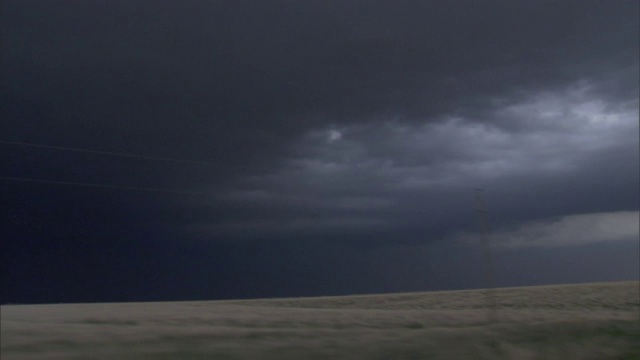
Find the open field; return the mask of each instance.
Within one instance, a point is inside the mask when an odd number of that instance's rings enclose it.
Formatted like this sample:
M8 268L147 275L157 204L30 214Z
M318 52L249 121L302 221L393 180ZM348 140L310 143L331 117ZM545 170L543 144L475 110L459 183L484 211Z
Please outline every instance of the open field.
M497 289L499 321L487 323L483 291L477 290L334 297L230 301L39 305L9 305L1 307L1 356L2 360L25 359L487 359L640 359L640 285L638 281Z

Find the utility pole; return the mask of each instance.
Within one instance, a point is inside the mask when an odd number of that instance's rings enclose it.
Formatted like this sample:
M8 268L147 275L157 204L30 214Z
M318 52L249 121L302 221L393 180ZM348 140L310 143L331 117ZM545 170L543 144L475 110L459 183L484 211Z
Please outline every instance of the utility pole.
M490 231L487 219L487 213L485 203L484 190L476 188L475 191L475 196L476 212L478 221L478 225L484 265L484 280L487 314L487 320L491 323L496 323L498 318L497 309L497 305L494 280L494 270L493 261L489 236Z

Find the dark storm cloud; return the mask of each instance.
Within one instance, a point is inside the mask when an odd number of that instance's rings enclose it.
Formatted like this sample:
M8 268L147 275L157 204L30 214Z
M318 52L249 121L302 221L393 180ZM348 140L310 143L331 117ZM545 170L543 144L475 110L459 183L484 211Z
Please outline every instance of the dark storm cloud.
M110 147L134 149L142 142L152 153L162 152L168 142L173 150L190 157L221 158L231 161L251 161L258 147L270 153L289 141L327 121L345 123L381 121L390 116L401 116L404 121L429 121L432 116L466 107L484 106L492 98L510 98L531 89L556 86L636 64L634 10L637 4L630 1L611 5L600 2L529 3L497 2L485 4L470 1L436 2L236 2L154 2L153 7L141 1L60 3L34 1L26 8L10 2L6 5L8 22L6 71L11 98L43 106L65 133L72 133L77 144L88 138ZM107 134L111 143L102 140Z
M6 237L27 238L42 246L59 223L68 229L56 238L55 254L67 254L64 241L82 250L83 238L98 244L86 255L100 263L99 249L110 249L109 238L119 238L115 246L125 254L139 254L140 248L126 250L129 242L153 249L149 258L155 265L132 265L141 280L157 268L178 270L182 280L199 273L186 285L217 278L226 296L283 295L282 285L296 283L300 294L315 288L285 275L298 271L321 279L317 287L332 291L420 289L420 284L406 276L417 269L430 272L425 281L452 287L477 286L477 280L468 274L476 258L464 237L474 229L473 188L486 188L490 219L503 243L518 240L522 248L565 244L568 234L579 237L582 223L615 224L638 212L638 32L638 1L180 1L30 1L4 1L0 141L16 141L211 162L207 165L104 157L87 154L2 145L8 166L1 176L34 178L206 192L211 196L166 194L81 196L71 188L43 194L23 183L9 186L7 196L13 226ZM599 245L629 241L633 233L611 238L604 230L587 241ZM344 271L343 280L330 278L321 267L324 262ZM26 226L49 213L55 213L41 230L33 232ZM28 251L14 243L6 254L19 258ZM454 264L448 275L437 275L445 263ZM585 258L594 259L599 251L585 249ZM215 273L208 269L207 256L215 260ZM388 270L408 257L401 271ZM418 265L421 255L428 257L428 265Z
M7 11L17 26L9 27L7 67L9 110L22 114L26 107L39 109L37 119L17 119L8 133L11 140L38 140L46 135L46 142L201 159L229 164L260 165L286 169L246 178L246 171L215 169L234 181L224 189L223 197L231 200L240 184L274 208L284 202L283 215L292 216L287 207L304 206L333 214L310 220L290 220L289 228L373 227L393 224L396 218L418 220L407 213L434 212L422 204L438 203L439 223L451 218L445 204L455 192L442 197L425 195L441 187L449 189L507 183L499 188L509 188L516 178L524 190L577 171L600 166L590 160L608 151L632 155L635 129L623 127L637 115L637 62L635 2L621 2L611 6L598 2L531 3L495 2L488 5L467 1L440 3L407 1L398 3L370 2L240 2L234 5L222 2L156 3L152 9L142 2L33 3L31 12L11 3ZM236 213L241 217L260 217L252 226L241 220L224 226L259 229L270 226L282 229L282 220L271 223L258 214L255 201ZM618 116L611 131L584 127L590 116ZM219 183L221 176L207 175L198 186ZM583 174L586 179L598 179L597 174ZM286 190L266 192L269 186ZM602 151L584 153L594 146ZM619 145L616 135L627 137ZM30 126L36 120L42 127Z

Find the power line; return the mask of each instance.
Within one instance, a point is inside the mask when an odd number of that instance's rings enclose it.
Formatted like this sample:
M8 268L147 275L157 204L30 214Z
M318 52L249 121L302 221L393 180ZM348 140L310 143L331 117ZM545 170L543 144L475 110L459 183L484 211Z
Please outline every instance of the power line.
M29 178L9 177L0 177L0 181L8 181L30 183L49 184L73 186L78 186L95 188L110 189L132 190L139 191L174 193L180 194L201 195L218 196L218 194L207 192L203 192L180 190L175 190L163 188L153 188L145 187L127 186L107 184L77 182L50 180Z
M218 163L214 163L205 161L189 160L151 156L128 153L103 151L68 147L47 145L33 143L5 141L0 140L0 144L6 145L27 147L75 152L122 157L132 158L146 160L163 161L181 163L205 165L211 166L258 170L267 171L274 171L274 169L270 169L258 167L238 165L234 165Z

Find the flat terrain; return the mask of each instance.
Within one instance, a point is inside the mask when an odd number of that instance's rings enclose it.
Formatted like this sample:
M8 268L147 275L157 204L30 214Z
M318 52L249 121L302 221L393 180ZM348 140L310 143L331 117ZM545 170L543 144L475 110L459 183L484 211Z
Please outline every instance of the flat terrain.
M498 304L498 321L488 323L483 290L474 290L333 297L258 300L46 305L9 305L1 307L1 358L5 360L22 359L596 359L640 359L640 282L617 282L499 289L495 293Z

